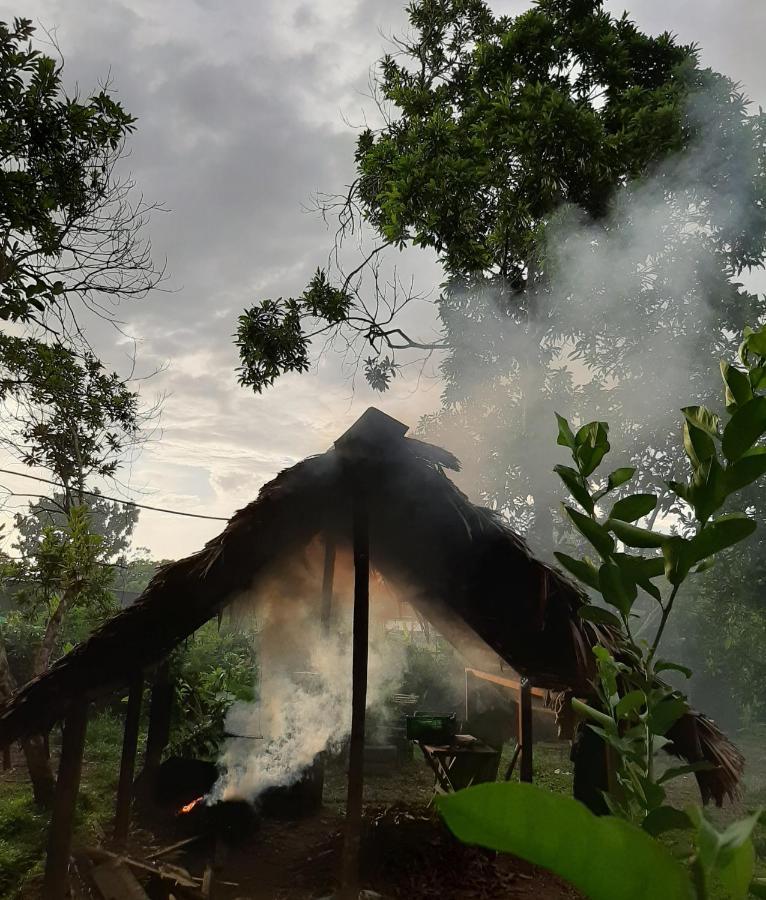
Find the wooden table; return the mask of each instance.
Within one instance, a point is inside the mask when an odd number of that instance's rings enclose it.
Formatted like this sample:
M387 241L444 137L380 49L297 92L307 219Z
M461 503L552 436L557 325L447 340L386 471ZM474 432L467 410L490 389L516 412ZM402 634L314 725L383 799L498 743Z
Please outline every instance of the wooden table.
M425 760L435 773L435 793L449 793L475 784L496 780L500 757L500 751L484 743L472 735L455 735L449 743L439 744L431 744L421 741L416 741L422 752Z

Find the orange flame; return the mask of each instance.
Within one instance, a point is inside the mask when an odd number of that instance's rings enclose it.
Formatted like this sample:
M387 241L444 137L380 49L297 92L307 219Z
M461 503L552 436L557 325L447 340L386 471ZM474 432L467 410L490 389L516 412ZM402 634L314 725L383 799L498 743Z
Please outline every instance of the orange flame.
M189 813L198 805L205 800L204 796L200 796L187 804L183 805L180 809L178 813L180 815Z

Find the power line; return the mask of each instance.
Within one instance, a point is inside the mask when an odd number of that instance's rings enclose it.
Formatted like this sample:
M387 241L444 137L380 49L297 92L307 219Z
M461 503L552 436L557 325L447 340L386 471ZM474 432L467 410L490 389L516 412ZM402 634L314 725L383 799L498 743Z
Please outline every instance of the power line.
M230 520L226 517L220 517L181 511L153 506L109 496L98 492L83 490L81 493L91 496L98 497L125 505L147 510L187 517L226 522ZM51 485L60 489L61 485L54 481L26 473L21 473L16 471L0 468L0 473L13 475L19 477L37 481Z

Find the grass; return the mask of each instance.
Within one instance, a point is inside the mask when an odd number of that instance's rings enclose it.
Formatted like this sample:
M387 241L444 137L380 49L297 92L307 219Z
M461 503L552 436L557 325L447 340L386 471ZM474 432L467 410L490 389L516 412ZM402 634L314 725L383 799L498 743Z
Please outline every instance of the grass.
M49 821L49 812L41 812L34 806L28 781L3 780L0 784L0 899L7 900L18 897L23 888L42 874ZM119 769L122 734L120 722L111 712L102 712L93 716L88 725L83 771L76 815L75 841L82 844L100 843L106 834L114 812L114 802Z

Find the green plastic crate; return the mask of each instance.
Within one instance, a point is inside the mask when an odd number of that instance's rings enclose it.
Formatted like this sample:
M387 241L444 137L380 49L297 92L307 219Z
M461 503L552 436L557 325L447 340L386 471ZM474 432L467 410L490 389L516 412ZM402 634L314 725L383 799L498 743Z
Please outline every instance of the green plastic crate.
M457 719L455 713L444 715L418 712L413 715L406 717L406 734L408 739L430 743L444 743L450 741L457 732Z

